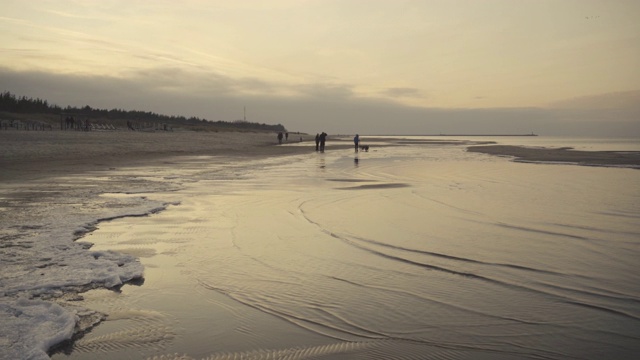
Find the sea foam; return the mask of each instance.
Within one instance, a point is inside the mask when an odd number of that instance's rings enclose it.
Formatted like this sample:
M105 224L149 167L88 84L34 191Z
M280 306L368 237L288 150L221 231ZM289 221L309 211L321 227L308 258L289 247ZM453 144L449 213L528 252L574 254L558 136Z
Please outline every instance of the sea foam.
M45 186L35 183L3 187L1 196L12 205L10 212L3 208L2 219L0 258L2 262L0 277L0 351L2 359L48 359L47 351L56 344L72 338L75 332L82 330L77 321L96 312L65 303L61 298L71 298L84 291L95 288L115 288L129 281L143 278L144 267L135 256L109 251L92 251L90 242L78 240L97 228L101 222L132 216L146 216L163 210L170 204L148 199L144 196L122 194L107 196L87 185L92 180L79 180L71 178L49 183ZM110 185L102 184L101 189L120 192L127 182L115 180ZM153 183L148 183L147 191L154 191Z

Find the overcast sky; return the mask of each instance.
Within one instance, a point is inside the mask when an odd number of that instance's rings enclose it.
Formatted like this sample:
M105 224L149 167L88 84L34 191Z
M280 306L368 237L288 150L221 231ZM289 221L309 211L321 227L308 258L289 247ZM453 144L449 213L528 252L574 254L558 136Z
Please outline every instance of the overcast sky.
M55 104L144 111L230 121L243 119L245 106L247 121L285 125L289 131L374 134L506 133L534 132L543 135L640 135L640 0L297 0L153 0L75 0L0 0L0 90L45 99Z

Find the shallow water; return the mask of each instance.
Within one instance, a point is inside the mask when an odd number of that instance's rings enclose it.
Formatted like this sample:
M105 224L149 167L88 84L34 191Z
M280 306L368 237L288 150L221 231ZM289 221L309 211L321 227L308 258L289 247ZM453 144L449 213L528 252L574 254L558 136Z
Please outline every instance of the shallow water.
M463 146L414 144L410 146L376 148L358 155L347 149L238 164L224 164L214 158L189 158L166 169L127 170L180 185L179 189L149 194L149 198L174 205L149 217L124 218L104 223L84 240L96 243L94 250L111 249L138 256L146 269L143 286L125 286L117 293L100 289L87 293L81 305L110 314L110 318L54 359L132 359L185 354L192 358L232 359L246 357L301 359L413 359L634 358L640 350L640 277L637 263L640 253L640 174L639 170L515 163L503 158L465 152ZM115 198L141 194L106 194Z

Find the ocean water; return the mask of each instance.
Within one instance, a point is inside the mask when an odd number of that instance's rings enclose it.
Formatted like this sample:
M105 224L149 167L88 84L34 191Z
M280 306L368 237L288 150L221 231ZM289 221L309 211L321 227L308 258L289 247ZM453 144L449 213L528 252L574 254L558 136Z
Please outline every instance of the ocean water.
M83 221L92 225L81 241L94 243L91 252L113 256L120 267L132 267L119 278L136 277L135 260L144 267L144 284L122 286L116 291L94 289L67 303L108 315L108 319L81 338L53 355L54 359L122 359L159 358L227 359L252 358L324 359L633 359L640 351L640 170L551 164L515 163L506 158L466 152L462 144L430 144L417 137L372 142L370 151L337 150L286 157L235 162L215 157L183 158L164 167L121 169L108 174L85 175L90 183L108 176L113 191L99 195L99 213L118 208L115 215ZM635 141L534 138L492 138L502 144L553 145L598 150L637 150ZM32 320L32 324L68 325L68 318L61 316L52 320ZM49 263L73 262L63 252ZM39 291L59 289L46 280ZM38 305L23 300L16 308Z

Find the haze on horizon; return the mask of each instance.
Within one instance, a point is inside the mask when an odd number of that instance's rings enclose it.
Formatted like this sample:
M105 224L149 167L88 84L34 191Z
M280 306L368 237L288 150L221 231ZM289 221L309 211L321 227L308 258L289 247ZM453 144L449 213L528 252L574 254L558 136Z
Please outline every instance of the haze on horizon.
M269 0L214 1L36 0L3 0L0 4L0 91L45 99L54 104L147 111L229 121L242 119L245 106L248 121L283 125L291 131L338 134L537 133L543 135L608 136L640 136L640 1L631 0L460 0Z

